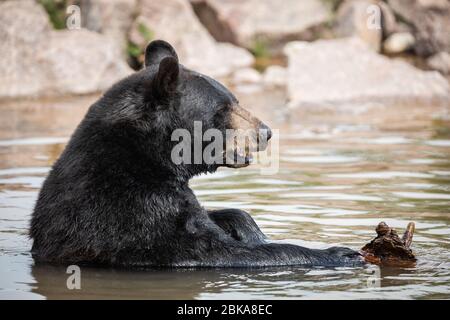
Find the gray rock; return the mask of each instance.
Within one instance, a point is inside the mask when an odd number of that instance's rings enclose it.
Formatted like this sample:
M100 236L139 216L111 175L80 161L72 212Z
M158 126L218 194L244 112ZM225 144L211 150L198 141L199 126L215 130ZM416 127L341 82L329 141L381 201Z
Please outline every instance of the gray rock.
M446 75L450 75L450 54L446 52L441 52L432 56L427 60L428 66L435 70L436 70Z
M256 42L262 40L268 43L285 42L286 40L301 39L307 34L309 34L309 29L329 21L331 18L331 10L322 0L285 0L281 1L275 0L192 0L195 10L200 19L217 40L222 41L228 41L247 48L252 48Z
M137 0L81 0L80 5L83 27L93 31L109 36L125 55L126 50L128 33L132 25L134 19L134 15L137 8Z
M42 92L53 92L59 94L83 94L100 91L107 89L117 81L133 72L123 60L113 41L100 34L83 29L80 30L68 30L51 32L47 44L47 50L45 50L37 57L40 61L42 66L42 70L47 76L47 80L43 85Z
M408 50L412 49L415 43L415 38L411 33L407 32L401 32L397 33L393 33L384 41L383 45L383 49L385 53L396 54L408 51Z
M36 52L43 50L42 45L45 41L46 36L51 30L51 26L47 14L41 6L37 5L33 0L28 1L8 1L0 3L0 83L0 98L30 95L39 91L45 75L41 74L39 65L36 60Z
M414 35L416 39L415 50L420 56L428 56L443 51L450 52L450 1L446 0L388 0L388 3L395 13L408 24L412 25L415 32Z
M247 50L240 48L228 43L218 43L213 38L198 20L194 13L192 8L187 0L168 0L164 1L142 0L139 7L139 15L134 22L130 35L130 39L142 48L146 46L149 40L139 31L143 27L149 30L154 38L162 39L171 43L176 49L182 63L188 67L214 77L226 77L238 69L250 66L254 63L253 57Z
M450 90L448 82L437 72L422 71L402 61L392 60L373 51L363 42L358 38L344 39L334 40L322 40L311 43L303 42L293 42L288 44L285 49L288 59L288 93L291 107L306 106L314 106L335 107L341 105L350 105L355 106L366 103L399 104L450 103Z
M73 30L55 31L51 29L47 14L41 6L32 1L7 1L0 4L0 57L0 99L9 98L47 96L71 94L82 94L94 92L108 88L111 84L129 74L131 71L112 42L100 34L85 30Z
M41 41L52 28L48 18L47 14L43 8L32 0L24 0L20 1L8 1L0 2L1 8L0 32L2 41L13 37L17 43L33 45Z

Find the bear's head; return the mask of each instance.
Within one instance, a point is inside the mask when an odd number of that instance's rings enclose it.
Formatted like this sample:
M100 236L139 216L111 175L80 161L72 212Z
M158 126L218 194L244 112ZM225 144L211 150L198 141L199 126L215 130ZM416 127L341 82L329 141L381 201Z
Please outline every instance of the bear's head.
M146 164L157 170L187 179L197 174L214 171L221 166L236 168L247 166L252 161L252 152L264 150L271 135L270 128L240 106L235 96L220 83L209 77L188 69L179 63L177 54L170 44L160 39L149 43L145 53L145 68L118 83L104 95L99 105L107 106L104 111L98 111L120 130L115 130L115 139L120 140L130 148L135 148L135 154L145 155Z

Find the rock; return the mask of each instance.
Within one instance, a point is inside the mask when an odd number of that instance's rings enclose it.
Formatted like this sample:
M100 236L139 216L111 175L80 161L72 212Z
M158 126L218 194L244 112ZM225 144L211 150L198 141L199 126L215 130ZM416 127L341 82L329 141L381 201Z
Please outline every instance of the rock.
M226 77L238 69L251 66L254 61L253 56L246 50L227 43L218 43L213 38L198 20L187 0L168 0L164 1L142 0L139 6L139 14L134 23L130 35L131 41L143 48L147 45L149 40L141 32L143 28L148 29L154 39L163 39L171 43L177 51L181 62L183 64L190 68L214 77Z
M265 86L270 87L283 87L286 85L287 77L287 72L286 68L279 66L273 65L275 66L269 66L265 71L263 75L263 82Z
M8 1L0 3L0 57L0 98L7 97L24 96L32 94L39 91L45 75L41 74L40 67L36 62L36 51L42 50L41 46L44 42L46 37L51 30L51 26L47 14L42 7L31 1Z
M335 29L336 36L345 37L357 36L371 47L374 51L380 51L381 47L381 42L383 37L382 20L382 13L381 8L376 1L366 0L355 1L351 0L347 0L338 8Z
M383 49L385 53L394 54L405 52L413 48L415 42L415 38L411 33L407 32L403 32L401 33L393 33L384 41L383 45Z
M125 55L127 44L127 36L134 19L134 15L137 5L137 0L80 0L80 6L81 10L83 27L93 31L101 33L110 37L117 46Z
M284 42L295 39L302 39L309 34L309 29L330 21L332 12L329 7L321 0L285 0L281 2L277 0L194 0L193 4L195 11L204 25L217 40L230 42L250 49L254 48L255 43L261 40L269 44L273 43Z
M85 30L73 30L55 31L51 29L47 14L41 6L32 1L7 1L0 3L0 55L0 99L9 98L47 96L51 96L67 94L84 94L106 89L113 83L129 74L131 70L122 59L118 51L109 39L99 34Z
M419 0L418 2L422 7L433 10L434 9L440 10L448 8L448 0Z
M441 52L432 56L427 60L428 66L435 70L436 70L446 75L450 75L450 54L446 52Z
M341 105L355 105L367 103L398 104L450 103L450 90L448 82L437 72L422 71L402 61L392 60L376 53L358 38L345 38L334 40L320 40L312 43L302 42L292 42L286 45L285 52L288 57L288 93L291 107L305 106L314 106L335 107Z
M107 89L117 81L130 74L131 70L121 57L114 42L100 34L83 29L79 30L68 30L52 32L47 43L48 49L37 55L42 65L43 72L47 74L48 80L43 86L44 95L46 91L53 92L60 94L83 94L100 91Z
M22 43L27 43L31 45L35 44L42 40L45 36L52 28L46 12L41 6L36 4L34 0L25 0L21 1L8 1L0 2L1 8L2 9L0 22L1 24L0 32L2 41L14 37L14 41Z
M242 68L244 69L237 70L233 75L232 79L232 83L236 85L245 84L257 84L261 82L262 81L262 77L260 73L259 72L252 68Z
M413 28L409 25L403 22L398 22L394 31L395 32L400 33L407 32L412 34L414 33Z
M416 42L414 48L417 54L426 57L442 51L450 52L450 1L442 0L388 0L388 4L399 17L407 23L413 26Z
M385 2L381 1L377 1L377 5L380 7L381 11L381 22L383 34L383 38L385 38L395 32L406 31L401 29L401 27L397 21L393 11L391 9Z

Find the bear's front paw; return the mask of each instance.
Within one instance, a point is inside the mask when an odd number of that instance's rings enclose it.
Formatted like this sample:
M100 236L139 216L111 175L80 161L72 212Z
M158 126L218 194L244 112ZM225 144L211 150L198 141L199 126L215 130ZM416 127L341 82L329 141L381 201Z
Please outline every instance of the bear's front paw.
M327 249L326 248L327 253L332 256L339 258L347 258L351 259L360 256L360 253L356 251L349 248L343 247L331 247Z

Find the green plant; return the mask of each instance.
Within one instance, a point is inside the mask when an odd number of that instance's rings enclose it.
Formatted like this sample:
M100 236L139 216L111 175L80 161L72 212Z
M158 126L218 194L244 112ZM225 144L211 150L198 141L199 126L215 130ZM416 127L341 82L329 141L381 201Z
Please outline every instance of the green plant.
M48 14L50 20L52 24L55 29L64 29L66 26L66 9L68 5L68 0L39 0L39 2L44 8Z
M253 67L260 72L263 72L269 65L273 64L273 57L271 51L270 53L269 45L266 39L258 38L253 41L252 45L249 49L255 58L255 62Z
M336 11L337 9L343 1L344 0L322 0L323 3L329 7L332 11Z
M128 42L127 51L128 55L134 58L139 58L139 57L143 52L143 50L137 45L132 42Z
M143 64L144 60L144 51L145 47L139 45L131 41L129 41L127 45L127 53L129 57L129 63L131 67L137 70L141 68ZM137 30L144 40L143 43L146 44L151 41L154 37L154 32L143 23L139 23L137 26Z
M433 137L435 138L442 139L446 139L450 137L450 120L441 118L437 118L439 119L434 119L432 122Z
M254 58L266 58L270 57L270 55L267 43L264 40L260 39L256 39L253 43L252 47L250 49L251 53L256 57Z
M149 42L150 41L154 38L154 34L153 31L148 28L145 24L141 23L139 23L137 27L137 29L140 35L144 38L145 42Z
M139 23L137 27L137 30L139 34L143 37L144 41L145 45L146 44L151 41L154 37L154 33L144 24L143 23ZM144 48L135 43L129 40L127 48L128 55L134 58L139 58L144 52Z

